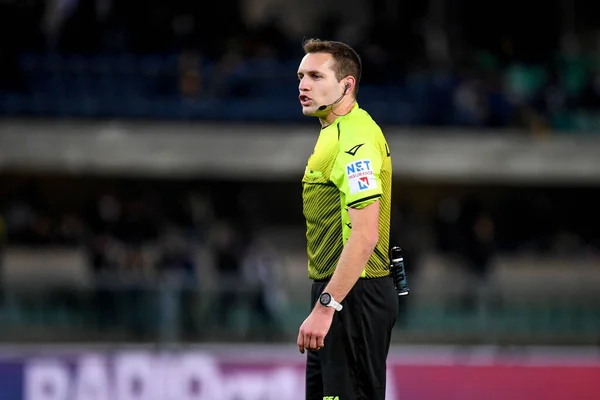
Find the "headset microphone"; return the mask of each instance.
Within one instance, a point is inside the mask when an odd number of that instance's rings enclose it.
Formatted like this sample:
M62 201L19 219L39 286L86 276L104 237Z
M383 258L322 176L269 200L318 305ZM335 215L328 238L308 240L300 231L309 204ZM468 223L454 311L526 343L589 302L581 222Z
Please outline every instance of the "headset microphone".
M318 108L319 111L322 111L329 107L331 107L340 102L346 94L346 93L350 86L347 82L344 88L344 90L342 94L337 100L332 103L328 105L323 105Z

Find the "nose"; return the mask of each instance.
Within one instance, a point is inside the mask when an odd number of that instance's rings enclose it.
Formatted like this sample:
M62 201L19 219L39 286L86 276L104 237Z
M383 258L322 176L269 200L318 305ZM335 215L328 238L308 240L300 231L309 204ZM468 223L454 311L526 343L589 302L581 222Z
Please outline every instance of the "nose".
M309 87L305 78L301 78L299 84L299 90L302 91L300 92L309 90Z

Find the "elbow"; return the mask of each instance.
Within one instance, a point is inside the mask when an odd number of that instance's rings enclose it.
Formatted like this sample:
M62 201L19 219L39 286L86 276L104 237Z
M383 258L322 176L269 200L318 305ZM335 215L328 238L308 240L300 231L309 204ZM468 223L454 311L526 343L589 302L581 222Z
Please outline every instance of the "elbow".
M372 235L369 235L369 239L367 240L369 252L370 251L372 252L374 250L378 243L379 239L378 233L376 233Z
M378 232L362 232L355 236L358 236L358 240L362 245L365 251L369 252L369 253L373 251L375 248L379 240L379 237Z

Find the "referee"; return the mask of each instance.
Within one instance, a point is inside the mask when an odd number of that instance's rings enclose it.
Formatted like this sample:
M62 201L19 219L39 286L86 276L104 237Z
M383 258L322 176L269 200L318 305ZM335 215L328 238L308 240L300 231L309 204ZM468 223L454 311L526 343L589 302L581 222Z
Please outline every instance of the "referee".
M313 152L309 158L303 178L303 210L306 221L306 229L309 279L313 280L311 296L311 312L300 327L297 342L300 353L308 349L306 371L306 400L385 400L386 378L386 363L392 329L398 312L398 300L392 279L389 275L389 245L392 169L389 147L380 128L365 110L360 108L356 99L362 68L360 58L350 46L339 42L310 39L303 43L305 54L298 69L299 97L304 115L318 117L321 123L321 130Z

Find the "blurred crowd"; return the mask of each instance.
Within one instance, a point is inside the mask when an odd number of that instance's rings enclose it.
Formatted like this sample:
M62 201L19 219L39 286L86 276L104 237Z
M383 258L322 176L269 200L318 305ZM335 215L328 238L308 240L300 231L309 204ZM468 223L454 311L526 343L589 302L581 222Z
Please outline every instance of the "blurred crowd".
M166 250L186 249L185 242L191 241L197 245L225 241L233 253L243 254L255 238L264 239L263 232L276 227L303 227L301 204L296 185L291 182L268 183L212 182L131 181L126 179L115 179L109 184L92 179L66 200L59 186L39 179L20 179L5 186L0 204L0 231L8 243L31 246L87 246L93 264L99 268L123 264L130 268L142 267L143 258L135 253L147 243L161 242ZM446 194L446 185L405 187L400 181L394 207L394 227L405 234L399 240L437 251L459 251L471 248L470 239L464 239L465 232L475 233L490 226L494 226L494 247L505 253L559 254L595 252L600 246L595 228L588 222L600 200L594 188L572 188L567 192L563 188L465 187L455 186ZM428 232L424 240L412 232L424 232ZM414 193L408 196L403 190Z
M542 7L515 1L486 3L485 8L473 0L417 2L401 2L355 0L343 2L252 0L228 0L212 4L209 13L203 3L188 1L117 2L110 0L81 1L75 0L1 0L0 5L0 113L11 115L147 118L186 118L252 121L301 121L295 95L295 72L301 53L301 39L313 36L347 41L362 52L365 72L360 100L382 123L408 125L482 127L518 127L537 132L594 130L600 126L597 110L600 102L597 22L589 18L598 8L593 2L551 3Z
M278 183L276 189L268 183L138 181L111 180L109 184L92 180L79 188L75 182L61 184L76 187L78 193L65 200L60 184L45 183L40 179L19 179L5 184L0 209L1 233L8 244L39 247L56 246L86 247L91 265L97 271L120 268L140 271L158 266L178 268L191 276L197 269L190 252L199 247L210 247L218 268L228 273L232 271L242 274L242 269L234 266L252 249L270 248L265 231L293 226L301 234L303 224L301 206L296 185L289 182ZM594 227L589 221L600 199L593 188L573 188L568 193L559 188L472 187L446 191L444 185L405 188L400 182L395 200L393 228L394 239L416 255L426 251L460 254L471 260L475 268L481 268L493 252L525 254L592 255L600 252L600 242ZM148 247L161 249L153 259L143 255L142 251ZM302 241L289 237L289 243L297 243L301 252Z
M25 248L42 263L34 251L55 248L84 250L94 291L85 304L69 290L65 294L69 308L92 310L92 325L101 330L123 325L140 337L155 333L159 326L178 326L182 333L197 338L207 333L206 323L230 338L239 320L240 308L248 308L251 324L258 326L258 331L245 327L240 330L247 341L251 336L281 338L284 333L282 318L291 317L289 305L305 304L302 298L293 297L289 289L305 281L305 264L289 264L290 257L304 260L303 220L297 184L289 182L268 183L248 182L180 182L90 178L84 182L77 179L5 178L0 190L0 267L2 260L2 249ZM404 248L408 275L415 279L426 256L440 255L460 266L474 285L460 296L458 305L468 311L477 304L476 293L488 279L497 255L594 259L600 256L600 238L590 221L600 200L598 192L592 189L574 188L568 193L559 188L466 187L438 185L431 186L396 183L398 188L393 210L392 241ZM161 312L160 286L175 283L178 323L166 324L157 319L171 314ZM64 197L65 190L71 190L71 196ZM202 318L206 306L210 311Z
M180 185L171 182L151 183L112 182L106 185L101 182L97 191L88 185L76 186L78 193L65 200L58 185L34 179L5 182L0 208L0 278L3 258L2 249L25 248L35 257L35 250L53 248L83 250L88 261L79 267L89 268L93 296L84 303L69 289L60 301L66 301L79 312L93 310L92 325L101 330L121 325L129 327L137 335L155 334L161 323L160 287L173 284L177 304L175 314L183 334L198 337L208 331L198 326L201 309L207 306L206 292L211 292L211 323L218 329L234 331L235 315L240 307L247 307L253 319L267 335L282 335L278 320L286 301L284 289L273 285L281 281L284 274L280 252L263 232L264 226L251 207L253 200L232 188L219 190L219 184ZM39 268L43 263L38 255Z

